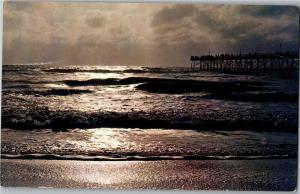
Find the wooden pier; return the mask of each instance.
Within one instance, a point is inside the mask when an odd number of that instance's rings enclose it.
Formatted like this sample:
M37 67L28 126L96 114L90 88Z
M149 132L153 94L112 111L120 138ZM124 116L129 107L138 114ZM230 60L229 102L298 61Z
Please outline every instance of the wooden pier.
M218 55L192 56L190 57L191 63L191 71L217 71L224 72L241 73L258 74L273 73L294 72L298 72L299 62L297 53L286 52L284 53L255 53L234 55L224 54Z

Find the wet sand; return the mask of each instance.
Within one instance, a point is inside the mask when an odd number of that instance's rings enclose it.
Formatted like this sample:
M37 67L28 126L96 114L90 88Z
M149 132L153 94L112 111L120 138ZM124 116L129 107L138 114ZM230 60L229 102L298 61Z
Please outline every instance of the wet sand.
M297 159L291 159L248 160L173 160L151 161L84 161L50 160L30 160L8 159L1 159L1 186L45 187L70 188L92 188L115 189L183 189L187 190L191 189L210 190L262 190L267 191L271 190L290 191L295 190L297 182Z

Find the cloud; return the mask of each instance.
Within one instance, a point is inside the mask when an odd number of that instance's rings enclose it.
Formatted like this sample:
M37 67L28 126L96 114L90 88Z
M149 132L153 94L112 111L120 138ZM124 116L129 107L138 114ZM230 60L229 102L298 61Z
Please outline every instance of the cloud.
M152 25L154 26L163 24L177 22L181 20L194 14L197 10L197 8L193 5L189 5L185 4L187 5L180 5L168 6L161 9L154 17L152 21Z
M4 64L64 60L66 64L141 65L184 65L188 63L190 55L208 54L209 50L213 53L228 52L239 52L239 47L245 52L259 51L263 52L276 51L281 43L283 49L298 50L299 14L297 8L286 6L243 6L188 4L144 3L108 3L92 2L86 3L66 2L12 2L4 2L3 59Z
M87 18L86 21L86 22L89 27L96 28L103 27L105 23L105 20L103 16L99 15L100 16L91 17Z
M226 50L236 51L242 46L246 52L251 52L259 48L261 52L271 52L275 45L286 44L286 46L295 49L297 46L297 38L299 28L297 10L293 7L279 6L214 6L210 5L206 6L194 6L188 14L183 14L183 16L174 14L180 5L161 9L154 18L155 20L159 20L158 17L165 18L169 18L164 15L170 15L175 19L168 23L166 22L162 25L156 25L155 28L156 32L159 32L159 37L164 37L163 39L171 40L171 35L175 40L178 33L184 36L176 40L182 40L182 44L186 41L195 42L199 42L199 37L207 41L202 41L203 47L215 47L216 43L219 44L215 50L226 52ZM294 43L290 42L294 39ZM182 31L182 26L185 26Z
M33 4L29 2L21 1L7 1L9 2L5 2L4 6L4 10L7 9L18 11L25 11L31 7L32 7Z
M246 14L249 15L256 17L277 17L281 15L292 16L297 16L299 13L299 9L295 6L275 6L271 5L267 6L258 5L256 6L239 6L238 8L240 13Z
M6 23L4 24L6 28L5 30L15 30L20 24L21 26L22 21L21 18L12 16L13 15L4 14L4 16L2 17L4 17L3 21Z

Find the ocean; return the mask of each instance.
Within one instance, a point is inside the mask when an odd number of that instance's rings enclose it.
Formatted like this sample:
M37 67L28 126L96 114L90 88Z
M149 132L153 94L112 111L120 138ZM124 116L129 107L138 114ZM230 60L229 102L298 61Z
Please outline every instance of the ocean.
M83 160L165 160L182 159L223 160L238 159L247 160L256 159L297 158L298 126L298 78L294 78L265 75L244 75L215 72L191 72L189 68L175 68L112 66L91 66L25 65L2 65L2 103L1 158L8 158Z

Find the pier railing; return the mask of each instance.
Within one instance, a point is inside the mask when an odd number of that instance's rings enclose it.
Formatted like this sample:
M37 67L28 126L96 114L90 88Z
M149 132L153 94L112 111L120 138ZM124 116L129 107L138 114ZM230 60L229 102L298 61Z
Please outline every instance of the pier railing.
M283 53L255 53L234 55L224 54L218 55L192 56L190 57L191 63L191 71L216 71L225 72L248 73L258 73L256 74L265 73L271 73L294 72L298 72L299 63L298 54L296 53L287 52Z

